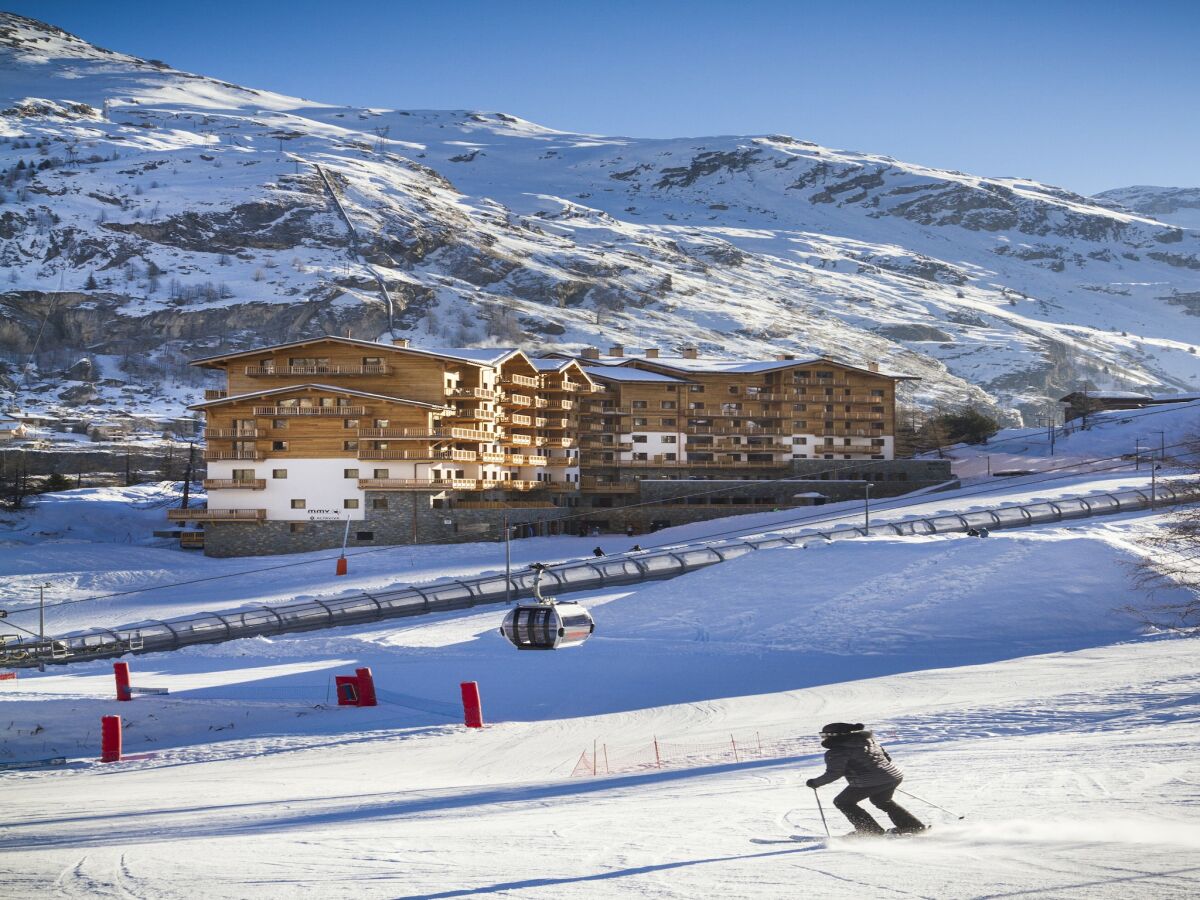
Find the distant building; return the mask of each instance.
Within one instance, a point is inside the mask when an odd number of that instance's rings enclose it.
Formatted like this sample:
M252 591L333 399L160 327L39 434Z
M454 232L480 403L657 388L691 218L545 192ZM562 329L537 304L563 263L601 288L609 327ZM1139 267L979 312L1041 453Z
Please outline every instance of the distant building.
M1200 393L1168 394L1154 394L1139 392L1108 390L1086 390L1072 392L1059 399L1059 403L1065 404L1064 417L1065 422L1084 418L1088 415L1104 411L1141 409L1152 406L1200 400Z
M29 430L24 422L20 420L9 416L5 414L0 414L0 441L6 441L23 438L29 434Z

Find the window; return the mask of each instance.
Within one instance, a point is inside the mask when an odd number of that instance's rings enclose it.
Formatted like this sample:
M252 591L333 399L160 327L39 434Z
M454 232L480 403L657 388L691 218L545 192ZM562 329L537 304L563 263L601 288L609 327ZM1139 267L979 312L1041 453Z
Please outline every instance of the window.
M390 476L390 469L373 469L373 478L378 479L388 479Z
M871 397L877 397L881 398L885 396L884 390L880 389L871 389Z
M673 435L662 435L660 439L662 443L667 444L672 444L677 443L677 436Z
M703 410L705 407L705 403L701 401L688 402L688 410Z
M352 405L350 398L337 398L336 405L339 407L344 407Z
M304 522L294 522L290 524L290 532L296 534L308 533L310 530L309 524Z
M330 363L330 357L294 357L289 359L288 365L293 367L314 368L327 368Z
M663 453L663 458L667 461L677 461L677 454L674 452Z
M351 498L343 500L343 509L358 509L360 505L359 499L355 498Z
M374 419L373 422L373 427L378 428L386 428L390 427L390 419Z
M740 389L738 385L729 385L728 390L730 394L738 394Z
M885 443L885 439L881 438L871 438L871 444L875 446L883 446Z
M359 419L343 419L343 427L346 429L355 429L359 428Z
M272 472L272 479L284 479L288 478L287 469L273 469Z
M793 411L800 411L802 412L807 410L807 404L803 403L793 403Z
M343 442L343 451L354 451L358 449L359 442L356 440L347 440Z
M648 418L633 418L633 425L636 427L648 427Z
M384 510L388 509L388 502L387 498L373 498L371 502L371 508L374 510Z
M370 531L357 531L354 538L358 541L373 541L374 537L374 533Z
M660 401L660 408L666 410L673 410L677 408L677 402L672 400L667 400L663 401Z
M288 420L284 419L273 419L271 427L274 429L285 429L288 425Z
M883 406L872 406L872 413L884 413L885 410Z
M674 385L669 385L667 386L666 387L666 391L669 392L676 392L676 386Z
M640 461L648 461L648 454L644 452L640 452L634 453L632 455L633 460Z
M802 445L807 444L807 437L799 437L793 439L793 444L798 444Z
M703 393L705 389L703 385L695 384L689 386L689 392L696 393Z
M663 427L676 427L676 418L662 418L661 423Z
M641 434L643 435L632 435L632 443L647 443L648 439L647 435Z
M333 408L335 405L334 398L324 397L318 398L318 405L323 408Z
M277 440L272 442L272 451L287 451L288 447L288 442L284 440Z
M245 482L253 481L255 477L255 469L233 469L231 474L232 480L236 481Z
M306 509L306 500L302 499L291 499L290 504L292 509Z
M834 373L831 371L817 371L815 376L819 379L832 379Z
M807 420L797 420L793 422L793 430L798 431L807 428Z
M363 366L380 366L384 363L382 357L376 356L368 356L362 358L362 362Z
M343 477L347 479L355 479L359 478L359 470L356 468L348 468L343 470Z
M634 409L646 409L648 405L647 401L643 400L633 400L630 406Z

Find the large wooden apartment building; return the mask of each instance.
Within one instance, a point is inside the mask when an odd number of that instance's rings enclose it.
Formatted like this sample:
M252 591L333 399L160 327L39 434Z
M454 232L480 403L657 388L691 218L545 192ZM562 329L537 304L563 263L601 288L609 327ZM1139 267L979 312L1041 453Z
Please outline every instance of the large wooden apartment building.
M225 373L226 386L192 407L206 415L208 509L170 511L172 520L204 523L206 552L219 555L298 551L340 545L348 526L350 544L420 543L497 537L502 518L536 533L585 530L593 526L642 528L733 513L730 504L797 505L803 492L792 480L811 474L833 498L838 481L858 491L866 476L898 482L884 495L947 479L948 471L909 471L894 464L895 385L907 377L832 361L703 359L694 349L669 357L650 350L630 355L621 347L531 358L518 349L431 349L328 336L195 360L194 365ZM699 503L686 495L686 481L729 481L732 493Z
M579 480L575 397L594 388L579 364L569 360L532 360L518 349L416 349L403 342L388 344L330 336L196 360L193 365L225 372L226 386L192 407L206 415L208 509L201 511L172 510L172 519L216 524L272 524L269 529L207 528L206 549L223 554L328 547L349 520L353 543L416 542L446 538L445 516L454 511L501 509L520 497L523 509L550 511L533 519L556 519L554 511L577 504Z

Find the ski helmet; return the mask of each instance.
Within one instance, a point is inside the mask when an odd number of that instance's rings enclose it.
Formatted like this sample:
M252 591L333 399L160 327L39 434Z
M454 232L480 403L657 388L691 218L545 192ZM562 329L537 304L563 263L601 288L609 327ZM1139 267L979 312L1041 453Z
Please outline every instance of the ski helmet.
M839 736L856 732L864 730L864 723L855 723L834 722L825 725L821 730L821 737L828 737Z

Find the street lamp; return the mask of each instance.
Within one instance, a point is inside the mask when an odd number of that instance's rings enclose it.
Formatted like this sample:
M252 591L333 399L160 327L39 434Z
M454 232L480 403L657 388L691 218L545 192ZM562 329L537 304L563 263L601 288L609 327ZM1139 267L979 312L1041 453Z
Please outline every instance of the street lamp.
M38 586L39 594L39 645L39 671L44 672L45 668L44 656L45 646L44 607L44 592L45 588L50 587L51 583L43 583Z
M864 501L864 532L869 534L870 524L870 510L869 506L870 498L870 491L875 485L869 482L864 485L865 490Z

